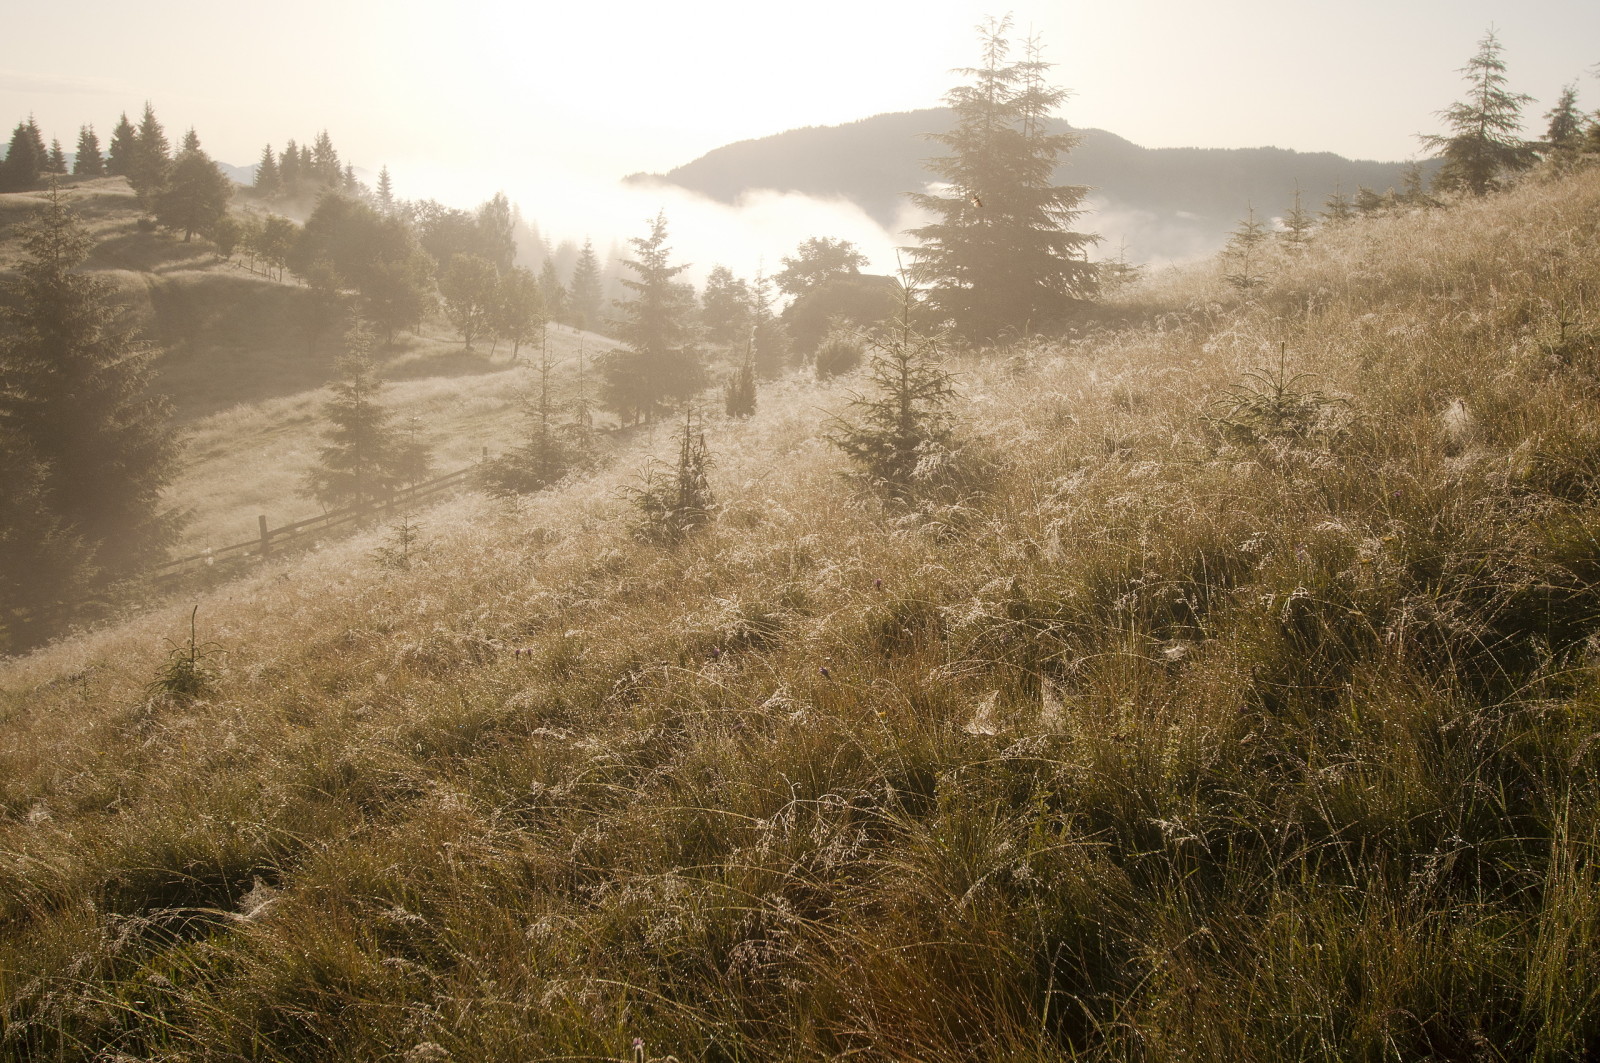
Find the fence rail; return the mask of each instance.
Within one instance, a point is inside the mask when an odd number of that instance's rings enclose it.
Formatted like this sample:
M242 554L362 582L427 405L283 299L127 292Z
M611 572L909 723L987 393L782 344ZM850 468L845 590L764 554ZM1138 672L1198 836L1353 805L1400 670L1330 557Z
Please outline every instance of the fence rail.
M253 539L171 560L148 571L145 577L159 583L174 580L202 568L254 559L266 559L275 550L304 544L339 527L399 512L422 501L464 484L478 471L478 466L470 466L399 490L371 505L340 510L271 529L265 515L258 516L259 534Z

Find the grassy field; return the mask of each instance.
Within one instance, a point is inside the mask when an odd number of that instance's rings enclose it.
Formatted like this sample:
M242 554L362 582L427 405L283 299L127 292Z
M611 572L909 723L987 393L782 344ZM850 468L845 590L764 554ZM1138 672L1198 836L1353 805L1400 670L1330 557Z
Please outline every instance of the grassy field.
M377 529L161 611L0 664L0 1053L21 1060L971 1060L1582 1060L1600 1056L1600 407L1600 170L1437 211L1367 220L1325 233L1246 301L1211 266L1153 277L1101 309L1102 327L958 360L964 439L997 464L986 491L918 506L886 505L858 487L822 432L859 381L768 387L753 419L709 427L718 519L681 547L647 547L630 534L632 460L515 505L468 494L428 515L424 550L408 570L379 564ZM394 386L412 408L451 407L463 425L495 417L491 372L445 384L422 377ZM217 448L313 412L303 392L213 418Z

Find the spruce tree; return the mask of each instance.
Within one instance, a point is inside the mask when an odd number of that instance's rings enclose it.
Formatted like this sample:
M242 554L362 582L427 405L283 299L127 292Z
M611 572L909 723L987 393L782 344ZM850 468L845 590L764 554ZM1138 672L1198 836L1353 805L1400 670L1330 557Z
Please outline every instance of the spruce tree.
M265 147L254 174L253 186L260 195L268 197L278 194L282 189L282 179L277 159L270 144Z
M343 172L338 153L334 146L326 128L317 135L311 150L309 173L316 184L323 188L338 189L342 183Z
M603 314L603 291L601 266L590 239L586 239L573 270L570 287L568 315L574 328L587 331L597 330L601 327Z
M1043 81L1048 68L1030 40L1025 60L1008 63L1010 17L981 27L983 66L963 71L974 83L955 88L945 97L954 112L955 128L932 136L951 151L928 165L949 190L912 195L912 201L938 219L912 232L922 244L911 250L913 278L925 284L927 306L971 342L989 342L1005 332L1057 322L1094 291L1095 270L1085 251L1098 238L1069 228L1083 212L1084 187L1051 184L1058 158L1080 139L1073 133L1048 133L1049 115L1068 95Z
M1291 207L1284 217L1284 228L1280 236L1282 243L1291 254L1299 254L1309 246L1315 223L1309 211L1303 207L1301 189L1296 185L1293 195Z
M294 140L289 139L279 156L278 165L282 194L291 197L300 194L305 177L302 171L300 153Z
M1357 215L1349 198L1342 190L1342 184L1336 183L1334 190L1325 201L1321 216L1327 223L1336 225L1349 221Z
M870 341L874 352L867 371L874 388L870 395L854 397L849 406L852 415L835 419L828 439L856 463L868 487L892 500L907 502L937 486L932 458L951 452L955 431L948 408L955 395L954 380L942 362L938 342L918 332L913 323L913 293L907 283L897 327L884 337Z
M326 506L364 508L391 495L398 487L424 479L429 464L425 449L415 438L408 438L391 423L392 414L378 401L383 388L370 354L371 340L365 329L357 325L346 334L345 351L336 364L338 379L332 384L333 396L322 410L329 423L326 445L320 451L318 464L308 476L308 493Z
M27 122L19 122L12 135L4 162L0 164L0 192L26 191L36 187L48 160L41 156Z
M567 438L571 433L556 423L557 406L551 380L556 363L547 346L542 346L539 358L534 367L538 380L537 387L524 397L523 403L527 437L522 445L487 464L483 473L485 482L492 493L504 496L534 493L557 482L582 460L582 451Z
M647 470L644 485L632 491L633 501L641 517L634 530L639 539L661 546L672 546L682 542L697 530L711 522L714 499L708 475L712 462L696 412L691 405L685 403L676 466L669 474L661 476L654 462Z
M56 612L87 589L94 575L92 551L51 508L49 500L49 468L34 455L30 442L0 421L0 485L0 654L25 648L49 630Z
M775 298L772 281L759 268L750 285L752 355L757 374L770 380L778 375L789 358L790 348L786 327L773 310Z
M108 148L106 163L106 174L117 176L127 176L131 173L137 151L137 133L124 111L114 129Z
M66 175L69 171L64 151L61 146L59 139L52 139L48 159L47 172L56 175Z
M23 231L21 243L28 256L7 285L8 305L0 315L6 326L0 333L0 427L26 443L27 451L43 470L39 491L44 506L64 531L82 542L100 573L118 576L157 557L169 541L175 520L161 509L160 493L176 469L177 447L166 403L150 394L152 350L132 331L106 280L76 271L92 248L92 239L53 185L43 207Z
M130 185L139 196L142 203L149 205L165 181L170 163L169 153L170 145L151 104L147 101L141 121L136 132L133 155L127 175Z
M380 170L376 192L377 203L380 211L386 215L393 214L396 208L396 204L390 174L385 164Z
M105 172L105 163L102 157L99 142L92 125L85 125L80 129L73 169L74 175L93 177L103 176Z
M1478 51L1460 71L1469 85L1468 97L1437 113L1448 129L1448 133L1419 135L1422 144L1445 161L1435 180L1435 187L1447 190L1460 189L1479 197L1497 188L1503 174L1524 169L1534 162L1534 153L1520 135L1522 106L1532 100L1528 95L1508 91L1500 44L1492 29L1480 40Z
M625 264L636 276L622 281L633 297L617 304L620 313L614 324L614 333L626 346L611 353L604 366L603 402L629 422L643 418L651 421L668 403L690 399L705 386L705 371L692 340L691 318L694 307L693 288L675 279L689 264L670 264L666 218L662 212L652 221L649 236L630 239L636 257Z

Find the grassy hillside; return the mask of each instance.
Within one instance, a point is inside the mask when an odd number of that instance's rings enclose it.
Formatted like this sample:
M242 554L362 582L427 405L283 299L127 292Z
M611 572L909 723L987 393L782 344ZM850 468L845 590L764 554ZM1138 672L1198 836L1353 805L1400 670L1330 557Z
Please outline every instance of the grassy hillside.
M511 507L470 495L430 517L427 551L404 571L372 560L378 534L346 541L198 600L199 645L189 654L186 607L53 646L0 670L0 1051L18 1059L482 1060L613 1059L1582 1059L1600 1054L1600 686L1594 647L1600 624L1600 309L1600 172L1438 212L1374 220L1323 235L1246 304L1209 268L1158 277L1106 309L1109 326L959 364L968 438L999 462L987 493L914 509L886 507L856 487L819 433L845 392L796 383L766 391L756 418L710 430L719 519L680 548L649 548L630 537L622 468Z
M71 181L66 194L96 242L86 266L112 281L146 338L158 348L154 387L173 403L175 422L185 441L182 469L166 493L167 504L189 515L174 550L181 555L252 539L263 513L275 527L317 514L320 507L304 493L307 477L324 442L322 409L341 340L335 323L311 290L294 281L278 282L218 257L211 245L140 227L137 200L121 178ZM528 385L528 370L512 362L509 345L469 352L443 322L431 321L417 334L400 334L393 345L376 353L391 387L382 399L401 423L414 423L441 473L478 461L485 448L498 455L521 440L521 395ZM548 338L562 388L574 374L580 344L590 359L612 348L608 339L555 325ZM0 270L10 265L20 245L8 235L41 204L43 193L0 196Z

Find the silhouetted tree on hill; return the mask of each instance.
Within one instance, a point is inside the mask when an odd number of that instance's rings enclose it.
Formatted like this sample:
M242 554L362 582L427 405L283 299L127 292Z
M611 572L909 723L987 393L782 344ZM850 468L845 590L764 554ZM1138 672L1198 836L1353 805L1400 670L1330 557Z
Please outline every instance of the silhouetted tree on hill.
M31 118L24 122L19 122L11 137L4 162L0 164L0 192L26 191L36 187L48 163L47 153L43 148L37 127Z
M963 72L974 82L954 89L945 97L955 113L955 127L931 137L950 148L951 153L928 164L949 191L912 195L913 203L935 215L935 222L912 231L922 244L911 250L913 278L926 285L926 305L971 342L988 342L1005 332L1059 321L1075 303L1093 295L1096 272L1085 251L1098 237L1070 229L1083 210L1084 186L1050 184L1058 157L1078 142L1076 133L1048 133L1047 119L1067 94L1044 83L1046 69L1030 41L1025 60L1008 63L1010 17L998 22L991 19L982 31L983 65Z
M127 172L129 184L148 208L166 180L170 161L170 145L151 103L147 101L141 121L135 133L134 148Z
M99 141L92 124L81 127L74 160L73 171L75 175L93 177L102 176L105 172L105 163L101 153Z
M1535 161L1534 152L1520 136L1522 107L1533 98L1508 90L1500 43L1491 29L1480 41L1478 50L1461 71L1469 85L1468 97L1437 113L1447 127L1448 133L1419 135L1423 145L1445 160L1435 179L1435 187L1444 190L1460 189L1480 197L1498 186L1502 174L1525 169Z
M127 176L131 171L137 151L137 133L124 111L115 127L109 144L105 171L112 176Z

